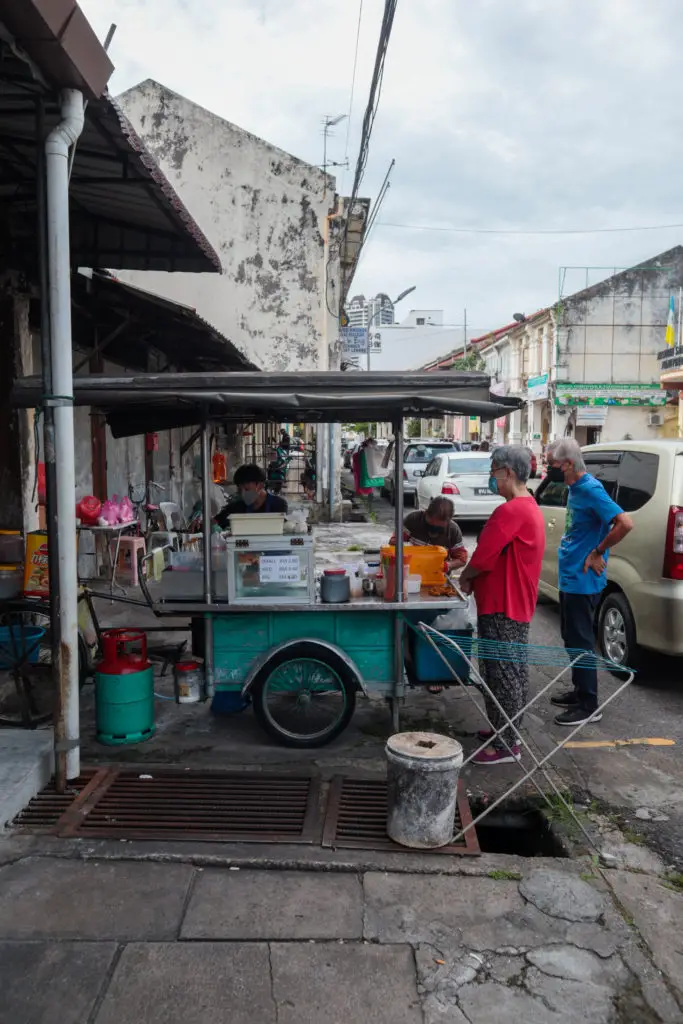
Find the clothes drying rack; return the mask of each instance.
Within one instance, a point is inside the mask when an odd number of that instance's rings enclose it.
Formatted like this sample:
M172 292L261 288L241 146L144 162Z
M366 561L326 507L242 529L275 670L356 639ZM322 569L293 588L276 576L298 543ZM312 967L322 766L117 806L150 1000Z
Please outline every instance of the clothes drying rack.
M464 692L493 729L493 734L464 760L463 768L469 763L496 738L500 737L505 748L512 755L512 750L501 734L511 726L532 762L532 767L528 769L518 760L523 776L455 835L452 842L457 843L469 829L473 828L528 780L550 807L555 810L550 798L535 777L537 772L541 773L556 796L593 848L597 848L595 842L545 767L589 722L584 722L571 729L563 740L555 745L549 753L538 756L518 725L522 716L575 666L616 673L627 677L598 707L595 713L601 712L630 685L635 676L635 671L628 667L617 664L594 653L579 649L568 649L564 647L513 643L483 639L465 635L450 636L424 623L419 623L417 627L448 669L449 673L462 687ZM486 682L473 659L479 662L488 661L508 662L560 669L525 705L520 711L510 718ZM475 690L489 698L503 719L503 725L496 729L479 706L471 690ZM447 656L448 652L453 652L460 663L464 662L470 672L463 679Z

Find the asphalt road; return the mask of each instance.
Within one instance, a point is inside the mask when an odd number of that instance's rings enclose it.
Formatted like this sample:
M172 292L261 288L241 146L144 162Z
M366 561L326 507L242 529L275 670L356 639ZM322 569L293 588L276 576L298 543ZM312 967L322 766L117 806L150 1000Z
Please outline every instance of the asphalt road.
M584 744L569 751L574 785L618 817L621 825L638 841L639 836L659 851L667 862L683 871L683 661L652 654L635 680L605 711L601 722L587 727L577 738ZM558 606L541 597L532 623L531 642L544 645L561 645ZM548 724L549 733L562 733L552 722L557 709L541 698L534 711ZM387 501L375 498L372 508L379 522L392 525L394 512ZM601 700L605 699L619 683L606 672L601 678ZM474 549L478 527L467 525L463 531L468 550ZM545 684L549 677L532 670L531 677L532 692Z

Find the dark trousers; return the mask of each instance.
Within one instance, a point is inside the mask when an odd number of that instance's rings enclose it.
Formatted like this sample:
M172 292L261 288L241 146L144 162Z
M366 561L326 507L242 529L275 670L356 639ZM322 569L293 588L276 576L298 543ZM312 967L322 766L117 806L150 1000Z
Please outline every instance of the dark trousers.
M577 594L560 592L560 626L562 638L567 649L578 649L595 652L594 617L600 594ZM572 680L580 707L587 711L594 711L598 705L598 689L597 670L593 668L582 668L579 663L572 670Z

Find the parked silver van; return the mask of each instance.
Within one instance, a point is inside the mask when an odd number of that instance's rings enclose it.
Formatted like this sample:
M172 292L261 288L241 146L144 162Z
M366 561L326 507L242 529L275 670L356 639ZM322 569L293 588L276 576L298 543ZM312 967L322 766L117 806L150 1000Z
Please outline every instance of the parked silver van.
M587 471L601 481L609 494L633 519L634 528L610 553L607 572L608 584L603 592L596 616L596 631L601 652L615 662L635 667L642 661L643 648L683 657L683 439L658 439L649 441L623 441L589 446L582 449ZM539 488L539 504L546 523L546 548L541 574L540 593L559 601L557 552L564 532L568 488L564 483L549 483Z

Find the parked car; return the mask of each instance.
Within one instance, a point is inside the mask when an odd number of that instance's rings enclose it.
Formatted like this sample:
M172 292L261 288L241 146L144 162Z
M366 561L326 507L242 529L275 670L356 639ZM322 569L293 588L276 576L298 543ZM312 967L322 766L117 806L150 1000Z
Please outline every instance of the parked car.
M437 453L458 450L458 442L412 439L407 441L404 448L403 475L404 504L409 505L415 503L418 483L427 467ZM394 468L395 462L392 442L382 495L390 500L394 505Z
M624 441L589 446L583 449L587 471L601 481L610 495L633 518L634 528L610 554L607 571L608 582L596 613L595 629L601 653L617 663L637 668L645 649L683 656L683 440L658 439L650 441ZM549 483L540 487L538 501L546 523L546 546L539 591L554 600L559 600L557 551L565 529L567 488L564 484Z
M445 495L453 501L455 520L486 520L504 500L489 489L491 453L461 452L452 451L436 455L426 468L417 488L417 504L420 509L426 509L434 497Z

